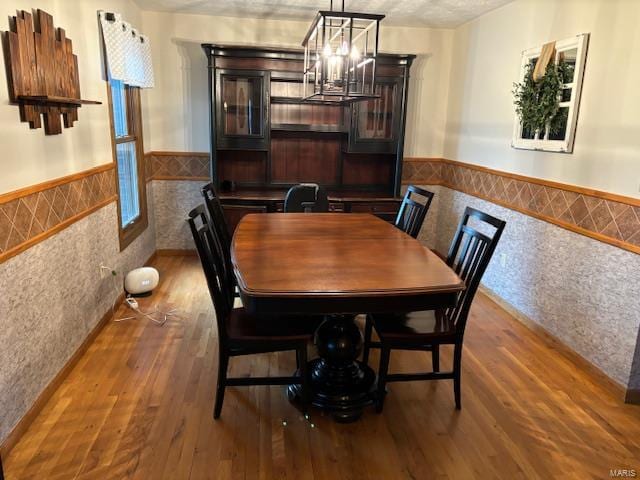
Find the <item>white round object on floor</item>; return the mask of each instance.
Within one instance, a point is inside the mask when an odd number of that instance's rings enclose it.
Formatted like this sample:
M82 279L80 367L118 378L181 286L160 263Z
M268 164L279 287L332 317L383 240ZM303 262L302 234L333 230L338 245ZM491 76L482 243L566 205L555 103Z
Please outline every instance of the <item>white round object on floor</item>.
M143 268L134 269L126 275L124 283L125 289L129 294L136 295L144 294L152 291L159 284L159 273L155 268L149 267L141 267Z

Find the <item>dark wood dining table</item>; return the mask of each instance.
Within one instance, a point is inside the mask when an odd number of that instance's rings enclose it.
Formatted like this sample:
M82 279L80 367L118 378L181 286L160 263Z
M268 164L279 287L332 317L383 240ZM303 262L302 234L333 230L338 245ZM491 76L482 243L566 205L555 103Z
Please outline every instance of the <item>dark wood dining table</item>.
M264 316L265 320L274 315L324 316L325 320L316 331L314 340L319 356L310 363L312 405L330 412L337 421L353 421L361 415L364 407L374 402L375 376L372 369L357 360L362 348L362 336L355 320L356 314L418 311L446 308L454 305L459 292L464 289L464 283L439 257L415 239L388 223L370 214L323 213L247 214L237 226L232 243L232 258L243 306L252 313ZM291 400L299 398L299 385L291 385L288 390Z

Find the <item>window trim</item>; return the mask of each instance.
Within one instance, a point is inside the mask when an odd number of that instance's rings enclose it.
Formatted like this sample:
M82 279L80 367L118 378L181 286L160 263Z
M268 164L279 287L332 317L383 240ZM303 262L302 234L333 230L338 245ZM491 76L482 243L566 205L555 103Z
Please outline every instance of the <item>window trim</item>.
M129 131L127 136L116 138L113 114L113 103L111 82L107 80L107 86L112 152L116 175L115 179L118 196L118 226L120 250L121 252L148 228L148 212L147 203L145 162L143 142L140 92L139 88L125 85L127 112L127 120ZM117 145L121 143L127 143L135 141L136 161L138 180L138 190L140 213L139 217L123 228L122 225L122 209L120 199L120 185L118 179Z
M558 52L574 49L577 49L576 64L573 81L572 86L571 98L567 105L561 105L569 108L565 140L531 139L522 138L522 128L519 117L515 115L514 127L511 146L516 149L520 149L566 153L572 153L574 147L577 122L581 96L589 37L589 33L585 33L556 42L556 55L553 61L557 61ZM519 77L519 81L523 82L528 63L533 59L540 56L543 45L523 51Z

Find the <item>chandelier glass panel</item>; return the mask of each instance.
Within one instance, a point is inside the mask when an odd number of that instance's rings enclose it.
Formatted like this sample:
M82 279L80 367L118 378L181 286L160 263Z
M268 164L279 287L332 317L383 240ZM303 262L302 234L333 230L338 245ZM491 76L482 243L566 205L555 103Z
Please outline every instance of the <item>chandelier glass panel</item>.
M344 103L377 98L375 94L376 60L378 53L379 24L385 15L344 12L344 2L342 11L319 11L310 28L303 42L304 52L304 67L303 100Z

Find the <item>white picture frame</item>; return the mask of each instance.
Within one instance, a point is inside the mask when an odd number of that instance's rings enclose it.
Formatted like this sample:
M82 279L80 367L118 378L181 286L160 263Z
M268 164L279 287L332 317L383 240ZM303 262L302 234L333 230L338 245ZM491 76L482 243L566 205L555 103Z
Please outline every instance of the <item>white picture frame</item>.
M576 54L573 82L564 84L563 88L571 91L570 100L560 102L560 108L567 108L568 112L566 128L564 132L564 139L550 139L549 130L545 131L541 139L537 133L533 138L523 138L523 130L520 120L516 112L512 140L512 147L518 149L534 150L567 153L573 153L578 116L589 38L589 33L585 33L558 41L555 45L556 52L553 60L557 63L561 54L575 50ZM529 63L540 56L542 49L542 45L522 52L522 57L519 83L524 80Z

